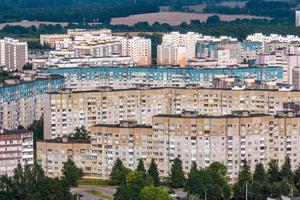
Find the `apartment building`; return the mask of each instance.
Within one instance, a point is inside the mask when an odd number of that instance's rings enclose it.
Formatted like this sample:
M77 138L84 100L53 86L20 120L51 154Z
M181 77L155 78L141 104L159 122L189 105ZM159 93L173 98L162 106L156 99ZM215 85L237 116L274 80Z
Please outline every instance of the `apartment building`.
M43 45L48 45L52 48L56 48L55 47L57 41L62 41L69 38L73 38L77 36L82 36L86 34L89 34L94 36L98 36L102 34L111 34L111 30L107 29L92 30L80 29L68 29L67 32L67 34L53 34L49 35L41 34L40 37L40 44Z
M232 182L236 182L241 163L245 158L250 164L252 172L257 163L262 163L266 166L271 159L275 159L281 167L286 157L291 158L291 165L294 170L298 165L298 158L300 151L299 146L300 118L289 112L280 112L276 115L258 114L251 114L247 111L236 111L231 114L218 116L198 115L197 112L186 112L180 114L172 115L166 114L158 115L153 117L153 126L138 125L135 121L122 121L118 124L101 124L91 127L91 155L95 164L92 173L88 164L88 169L83 165L82 167L85 173L91 174L97 178L109 178L114 162L117 158L121 159L126 167L133 169L137 167L139 158L144 159L146 167L148 167L152 159L155 159L161 176L168 176L171 169L172 161L178 157L182 160L184 173L189 173L192 162L195 161L199 167L206 167L216 161L223 163L228 169L228 176ZM58 158L66 154L68 147L63 147L65 150L60 149L64 144L55 144L46 141L38 143L38 150L37 154L38 158L46 172L50 172L53 167L58 166L57 171L61 170L60 166L62 161L58 160L56 164L48 160L48 156ZM56 150L58 155L54 156L52 152ZM76 156L81 155L78 149Z
M151 45L151 40L149 39L144 38L140 37L135 37L131 38L126 38L122 39L121 44L121 55L124 56L128 56L132 57L135 63L135 65L140 66L150 66L152 62Z
M124 68L120 67L95 67L55 68L44 68L38 70L41 72L61 75L65 77L65 87L69 88L75 91L79 91L94 90L98 87L108 86L117 89L122 89L133 88L142 85L148 85L155 88L160 87L185 87L192 84L194 85L206 87L210 86L216 76L221 75L235 76L241 79L245 79L249 78L264 81L274 81L281 82L283 73L282 71L282 67L273 67L239 67L217 68L213 69L209 68L166 68L168 67L160 68L138 67L129 68L127 67Z
M258 65L275 66L279 66L283 67L283 83L292 84L293 84L293 72L294 68L296 68L300 66L300 54L291 54L289 53L289 49L283 48L277 48L275 51L269 54L258 54L256 58L256 64Z
M100 66L113 67L124 66L129 67L133 67L134 63L132 57L127 56L119 56L99 57L95 57L87 56L80 58L76 58L74 57L68 58L61 56L54 56L56 57L40 58L34 59L33 58L32 63L35 69L38 68L50 67L59 68L66 68L81 67L85 66L86 67L95 67Z
M14 170L17 166L19 163L24 166L26 164L32 165L33 163L33 156L34 152L33 147L33 134L31 131L23 130L2 130L0 134L0 175L6 175L11 176L14 174Z
M44 170L47 176L52 178L57 177L61 177L62 175L63 164L69 159L71 159L76 163L77 167L81 168L84 173L84 177L87 178L91 177L96 178L98 173L93 174L92 171L98 171L98 166L97 159L95 159L93 155L95 153L89 141L67 139L69 138L65 137L61 139L45 140L37 142L37 160Z
M157 45L157 64L160 65L174 66L178 66L182 68L186 66L187 62L187 48L184 46L183 46L168 44Z
M42 116L44 108L43 102L44 94L48 92L55 92L60 88L64 87L64 77L59 75L48 75L42 76L42 75L30 80L9 80L5 83L0 85L0 130L5 129L11 130L12 129L17 129L21 125L25 127L29 126L34 120L38 120Z
M183 88L144 88L137 89L113 90L110 88L99 88L99 90L74 92L70 90L47 94L44 99L44 138L49 139L69 135L76 127L85 126L89 130L93 125L100 124L117 124L121 121L126 120L136 121L138 124L153 125L152 116L160 114L180 114L186 110L199 112L202 115L210 115L214 116L230 114L233 110L247 110L251 113L263 113L275 115L277 111L282 110L285 102L300 102L300 92L286 89L272 90L252 90L240 88L236 89L225 89L195 88L191 87Z
M11 38L5 38L0 40L0 66L2 66L9 71L22 70L22 68L28 61L28 46L26 42L20 42L19 40Z
M80 31L81 30L69 30L67 36L63 36L61 40L55 38L53 41L55 40L55 50L50 52L50 58L58 58L62 57L71 58L82 58L89 57L98 58L115 56L124 57L130 57L133 59L134 65L143 66L147 66L151 65L151 40L141 37L134 37L130 38L121 36L113 36L110 30L105 29L103 30L88 31L84 30ZM45 36L47 39L51 38L51 36Z

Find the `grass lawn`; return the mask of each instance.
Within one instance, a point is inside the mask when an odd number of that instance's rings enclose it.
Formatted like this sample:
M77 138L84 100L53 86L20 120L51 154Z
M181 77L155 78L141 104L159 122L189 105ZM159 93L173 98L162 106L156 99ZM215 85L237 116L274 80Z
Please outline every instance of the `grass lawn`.
M87 185L102 186L108 186L110 185L110 181L108 180L95 180L85 179L81 179L83 180L78 180L78 185Z
M113 200L113 197L104 193L100 191L98 191L91 189L92 190L87 190L86 192L99 197L105 200Z

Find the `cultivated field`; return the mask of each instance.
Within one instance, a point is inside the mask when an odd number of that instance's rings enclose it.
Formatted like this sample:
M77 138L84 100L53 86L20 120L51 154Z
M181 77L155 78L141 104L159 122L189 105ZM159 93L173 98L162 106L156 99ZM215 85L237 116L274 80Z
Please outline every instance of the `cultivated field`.
M208 19L207 18L213 15L218 15L222 21L232 21L238 19L257 19L268 18L266 17L262 17L246 15L235 15L213 14L198 14L194 13L174 12L160 12L158 13L150 13L144 14L132 15L128 17L112 18L111 23L111 24L115 25L120 24L129 25L133 25L139 22L143 22L146 21L150 24L153 24L154 22L167 23L171 25L178 25L182 23L183 22L190 23L191 20L201 20L199 21L204 22Z

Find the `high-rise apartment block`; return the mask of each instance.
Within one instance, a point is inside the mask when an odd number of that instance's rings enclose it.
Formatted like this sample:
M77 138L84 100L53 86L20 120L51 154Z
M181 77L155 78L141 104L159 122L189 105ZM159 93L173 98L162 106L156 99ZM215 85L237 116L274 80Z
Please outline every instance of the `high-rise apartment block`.
M50 51L49 62L57 60L57 65L66 58L70 59L75 58L85 59L87 57L94 58L114 58L131 57L133 61L134 65L143 66L147 66L151 65L151 40L146 38L138 37L132 37L132 38L120 36L116 36L112 35L111 31L106 29L101 30L68 30L68 33L65 35L53 35L41 36L41 39L43 39L43 43L51 42L51 45L55 47L55 51Z
M213 162L217 161L222 163L229 169L227 174L231 181L236 181L242 161L246 159L250 164L252 170L254 170L256 164L261 163L265 165L272 159L276 160L281 167L286 157L290 157L292 169L295 169L298 165L298 158L300 151L299 147L300 118L289 112L280 112L275 116L263 114L251 114L246 111L237 111L227 115L216 116L198 115L197 112L189 112L185 111L180 115L167 115L165 114L154 116L152 120L152 126L139 125L133 121L122 121L118 124L101 124L91 127L91 146L76 147L76 143L72 145L60 143L50 140L38 142L37 147L37 157L47 174L53 176L57 176L61 175L62 162L67 159L67 154L74 157L78 165L82 166L86 176L94 176L94 178L109 178L114 162L118 157L122 160L125 166L134 170L138 164L139 159L144 159L146 166L149 166L151 159L155 159L161 176L168 176L173 160L178 157L182 160L184 173L188 173L194 160L199 167L207 167ZM85 155L89 152L89 156Z
M175 45L171 44L162 44L157 46L157 64L160 65L165 65L170 66L168 65L176 66L185 67L187 63L187 48L184 46Z
M37 76L36 78L29 80L7 80L6 83L0 85L0 130L5 129L11 130L12 129L17 129L19 125L26 127L30 125L34 120L38 120L43 114L44 107L43 102L44 94L48 92L55 92L60 88L64 87L64 77L59 75L46 75L44 76Z
M2 66L9 71L22 70L22 68L28 61L28 46L26 42L20 42L19 40L10 38L5 38L0 40L0 66Z
M94 90L98 87L107 86L117 89L125 89L137 87L141 85L147 85L154 88L161 87L185 87L192 84L197 86L210 87L214 78L221 75L234 76L242 80L248 78L260 81L276 81L280 82L283 78L282 67L245 67L211 68L166 68L168 67L160 68L138 67L127 68L119 67L104 67L101 66L97 67L52 68L39 69L42 72L61 75L65 77L65 87L77 91Z
M214 116L230 114L234 110L247 110L251 113L257 113L276 114L277 111L283 110L283 104L286 102L300 102L300 92L287 90L249 90L240 88L236 90L200 88L190 88L158 88L154 89L148 88L120 90L113 90L110 88L104 88L92 91L86 91L76 92L66 91L47 94L44 100L44 137L48 139L60 137L71 134L75 128L83 126L90 130L90 127L97 124L117 124L123 120L128 120L135 121L139 124L149 125L153 125L152 116L160 114L180 114L185 110L198 112L202 115Z
M149 39L144 38L140 37L134 37L132 38L126 38L122 39L121 44L121 49L122 47L121 54L123 56L128 56L132 57L136 65L141 66L150 66L152 61L151 47L151 40Z
M0 175L6 175L11 176L14 174L14 170L17 166L19 163L24 166L25 164L32 165L33 163L33 134L31 131L23 130L1 130L0 137Z

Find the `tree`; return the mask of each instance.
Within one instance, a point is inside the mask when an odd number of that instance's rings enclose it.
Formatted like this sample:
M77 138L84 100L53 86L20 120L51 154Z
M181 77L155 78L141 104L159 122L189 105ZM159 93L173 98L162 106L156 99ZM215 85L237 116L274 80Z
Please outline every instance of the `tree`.
M38 120L34 120L33 122L27 129L33 132L34 149L36 149L36 142L43 139L44 130L43 117L42 117Z
M77 139L86 140L90 140L90 137L87 130L86 130L84 126L79 127L81 128L76 127L75 130L75 132L70 135L69 138L72 139Z
M27 63L23 66L23 70L32 70L33 67L31 63Z
M286 156L285 161L282 166L280 171L280 175L281 179L285 179L291 183L293 182L293 176L294 176L292 171L291 168L291 162L289 157L287 157Z
M218 199L227 198L229 199L231 195L231 189L229 185L227 180L226 175L227 172L222 169L225 169L226 171L226 167L220 163L215 163L208 167L208 168L197 170L189 175L189 176L184 187L185 191L187 191L189 195L197 195L201 198L199 199L204 199L206 194L207 199Z
M70 186L77 186L77 180L78 180L82 177L83 173L82 169L78 168L75 164L73 160L69 159L63 165L63 170L62 168L63 176L64 176L63 179L69 187Z
M288 196L292 193L291 192L293 186L287 178L284 178L280 183L280 187L281 185L280 190L282 195Z
M234 194L235 198L242 199L244 199L246 195L246 190L245 192L246 184L249 184L251 180L251 177L250 166L249 166L247 161L243 159L242 164L238 177L238 180L234 187Z
M176 158L173 163L171 169L170 179L170 183L172 188L176 188L183 187L185 180L185 178L182 166L182 161L178 158Z
M300 190L300 164L295 171L294 180L295 187L296 187L299 192Z
M253 181L257 181L259 183L263 183L267 181L267 176L266 172L262 163L258 163L257 165L256 163L255 170L255 171L253 175Z
M270 183L279 182L280 182L280 176L278 164L276 160L271 160L268 164L268 168L267 172L269 181Z
M113 185L118 185L125 184L126 182L126 177L130 170L125 167L124 166L122 161L118 158L115 162L110 175L111 180Z
M214 15L209 17L208 17L206 21L207 24L216 24L220 22L221 21L219 16L218 15Z
M0 199L4 199L17 200L21 199L28 200L54 200L58 199L63 200L71 200L71 195L69 189L64 183L64 182L58 179L51 179L45 176L44 172L40 166L36 164L32 166L26 165L23 167L19 164L15 170L13 177L3 176L0 177Z
M281 183L279 182L273 182L271 189L272 193L272 197L273 197L277 198L281 196Z
M223 188L223 196L224 200L230 200L232 195L232 190L230 186L229 185L225 185Z
M149 174L147 175L153 178L153 182L154 186L158 186L160 183L160 179L158 169L154 159L152 159L147 173Z
M163 190L163 189L159 187L149 186L145 186L140 193L139 198L140 196L140 200L172 200L172 199L167 192Z
M139 162L136 170L142 173L143 173L144 177L146 177L146 170L144 164L143 159L139 159Z
M198 170L197 163L194 161L193 160L190 171L188 175L188 177L193 176L193 174L197 172Z

